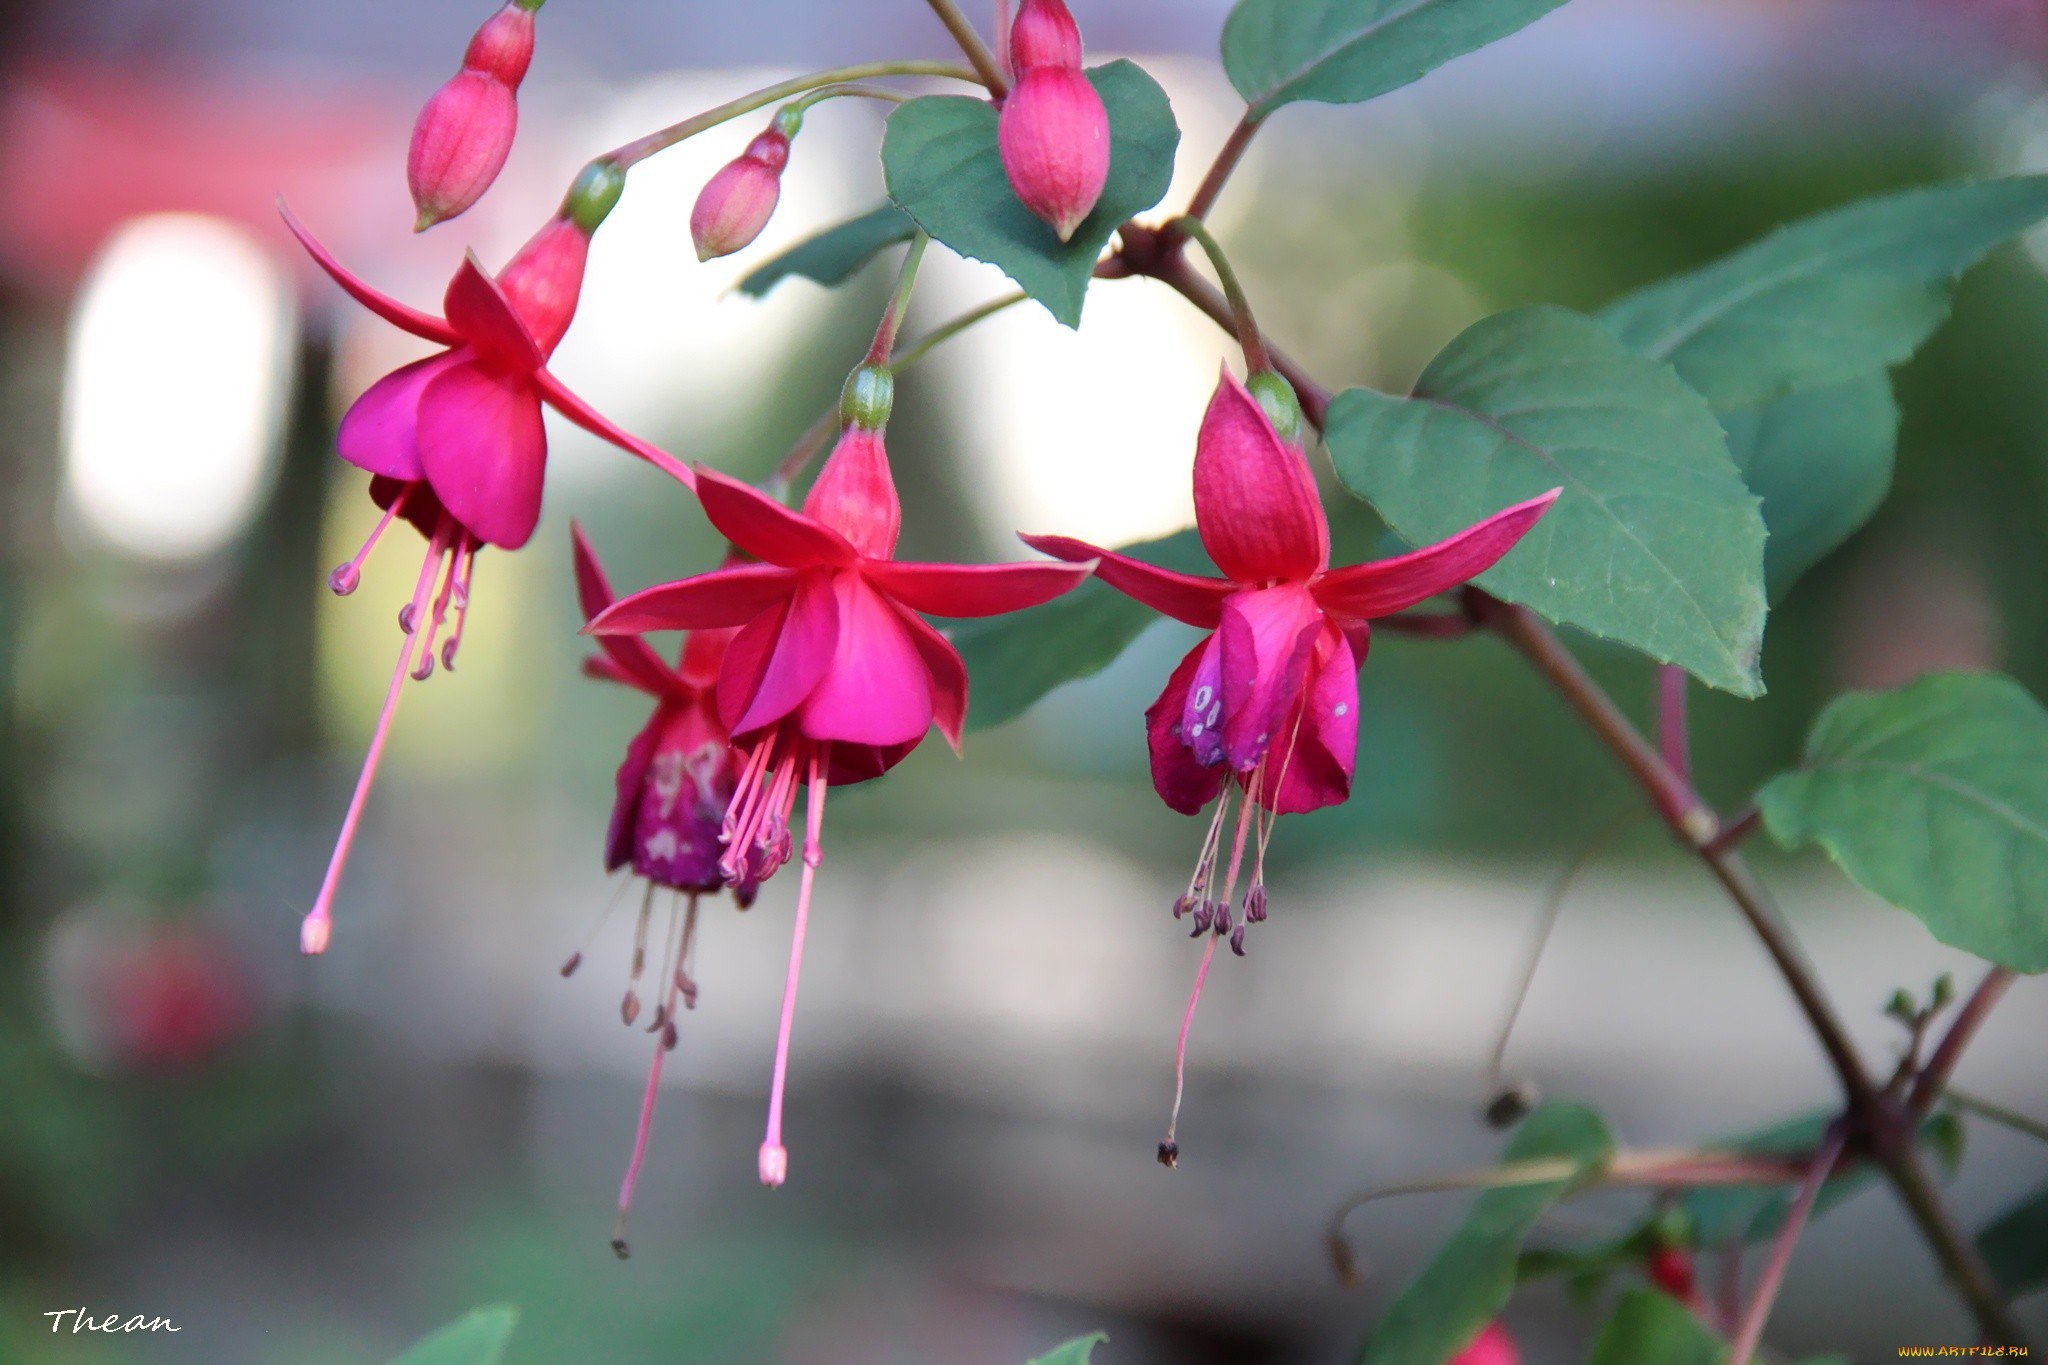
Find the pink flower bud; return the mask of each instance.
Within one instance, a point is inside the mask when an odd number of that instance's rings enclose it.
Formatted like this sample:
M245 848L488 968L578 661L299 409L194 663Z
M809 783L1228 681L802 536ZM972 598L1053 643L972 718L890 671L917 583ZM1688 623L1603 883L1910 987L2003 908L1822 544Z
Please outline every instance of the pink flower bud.
M1517 1344L1497 1319L1483 1329L1461 1352L1452 1358L1449 1365L1520 1365L1521 1358Z
M1001 110L998 131L999 152L1011 186L1024 205L1066 241L1093 210L1106 183L1110 153L1108 120L1104 104L1076 64L1022 69ZM1013 54L1019 49L1013 36Z
M518 124L515 93L528 68L534 48L534 19L527 4L512 0L477 31L466 50L462 69L427 101L414 128L407 164L408 181L418 213L417 231L468 210L492 184L508 157Z
M1009 41L1009 59L1014 75L1019 78L1033 70L1050 67L1079 69L1081 57L1081 40L1078 27L1062 0L1023 0L1011 30Z
M725 165L708 181L692 209L691 231L700 262L739 252L754 241L770 219L779 199L781 177L789 158L791 122L780 115L772 126L754 139L739 157Z

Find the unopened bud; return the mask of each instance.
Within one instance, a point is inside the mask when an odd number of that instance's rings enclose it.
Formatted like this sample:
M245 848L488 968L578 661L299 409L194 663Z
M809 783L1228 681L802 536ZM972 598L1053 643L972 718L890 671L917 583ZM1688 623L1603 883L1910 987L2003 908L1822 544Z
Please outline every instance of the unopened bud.
M1682 1302L1690 1303L1697 1293L1697 1274L1694 1259L1685 1249L1675 1246L1661 1246L1652 1250L1645 1261L1645 1274L1652 1283L1672 1297Z
M530 64L534 46L534 5L513 0L483 24L468 44L461 70L428 100L415 125L407 162L408 181L418 214L416 231L467 211L486 191L502 169L513 143L517 124L516 91Z
M1517 1343L1497 1319L1484 1328L1458 1353L1450 1358L1446 1365L1520 1365L1521 1357Z
M1009 183L1022 204L1052 228L1061 242L1067 242L1095 208L1107 180L1110 153L1109 123L1101 98L1075 62L1072 66L1047 66L1023 71L1002 106L998 128L998 149Z
M788 160L794 119L785 119L786 110L778 115L769 128L751 141L741 155L725 165L706 183L691 212L691 233L700 262L729 255L751 245L766 225L779 201L781 177Z
M1261 370L1250 376L1245 384L1283 442L1297 447L1301 444L1302 411L1294 388L1284 377L1271 370Z
M1081 37L1076 23L1063 0L1026 0L1020 5L1009 36L1009 55L1014 74L1020 79L1029 72L1045 68L1079 68L1082 52Z
M1930 1012L1938 1012L1945 1009L1955 998L1955 985L1953 975L1949 973L1943 973L1933 984L1929 1006Z

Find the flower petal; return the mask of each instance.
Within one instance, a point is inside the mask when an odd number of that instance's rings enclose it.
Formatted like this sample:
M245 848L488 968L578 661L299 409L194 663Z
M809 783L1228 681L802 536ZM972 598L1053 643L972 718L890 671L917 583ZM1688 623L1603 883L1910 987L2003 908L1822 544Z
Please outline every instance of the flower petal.
M1291 584L1235 595L1225 605L1220 631L1224 758L1238 771L1250 770L1269 750L1291 705L1298 701L1318 639L1327 631L1325 619L1306 589Z
M634 832L648 769L665 722L664 708L657 708L652 718L633 738L615 775L615 799L606 839L605 870L614 871L632 859Z
M696 483L695 475L681 460L657 446L618 427L565 385L558 377L544 367L535 371L531 377L543 400L579 427L645 460L694 490Z
M1312 473L1301 450L1282 441L1250 392L1225 369L1202 423L1194 465L1194 496L1199 534L1212 559L1225 575L1242 583L1311 578L1329 565L1329 537L1327 523Z
M716 689L720 719L734 737L740 737L790 714L810 696L834 661L839 629L838 610L831 574L813 573L796 576L795 591L739 631L730 642Z
M421 394L428 383L461 359L459 352L442 352L393 370L364 391L349 408L338 429L337 450L343 459L374 474L409 482L423 477L417 446L417 421Z
M913 610L949 617L985 617L1032 607L1059 596L1086 579L1094 567L1092 560L1074 564L1041 562L988 565L936 564L871 560L861 570L871 583Z
M1077 540L1060 536L1021 535L1026 544L1056 558L1071 561L1096 560L1094 575L1116 590L1169 617L1205 629L1215 629L1220 619L1222 601L1237 588L1231 581L1181 574Z
M1300 813L1342 803L1350 793L1356 758L1358 713L1358 661L1345 632L1332 629L1318 642L1312 678L1282 722L1269 763L1270 785L1259 790L1258 803L1277 814Z
M546 439L538 395L524 382L489 372L474 362L454 365L432 379L421 393L417 443L424 476L446 509L479 540L506 548L518 548L530 537L540 514L546 461Z
M1182 814L1194 815L1215 798L1228 771L1222 764L1205 765L1197 761L1182 738L1181 724L1196 669L1215 639L1210 635L1191 649L1174 671L1160 696L1145 713L1154 788L1168 807Z
M598 636L600 648L631 679L634 686L659 696L669 692L677 680L650 645L636 635L607 635ZM571 521L574 567L579 603L587 622L596 618L615 602L616 598L603 569L578 523Z
M699 630L742 625L757 619L766 608L792 595L799 575L774 565L746 564L722 568L646 589L626 597L592 617L584 632L593 635L631 635L652 630Z
M876 747L911 742L925 733L934 719L933 680L899 610L856 572L835 575L834 589L838 608L838 632L834 659L802 707L802 731L813 740L847 741Z
M444 308L448 322L486 361L522 376L537 370L544 360L538 345L496 282L482 268L473 253L467 253L444 295Z
M897 611L917 648L931 679L934 722L956 753L960 751L969 697L969 679L963 660L948 639L913 612L898 606Z
M278 208L287 226L320 268L351 297L381 318L409 333L446 346L460 345L462 339L455 329L441 319L412 308L379 292L349 271L301 224L279 199Z
M1554 503L1562 489L1557 489L1510 507L1438 543L1401 556L1339 569L1323 575L1310 586L1318 601L1331 614L1355 620L1366 620L1400 611L1483 573L1513 548Z
M758 560L791 568L851 564L858 556L853 547L837 532L788 507L747 484L699 464L696 491L709 520L730 542Z

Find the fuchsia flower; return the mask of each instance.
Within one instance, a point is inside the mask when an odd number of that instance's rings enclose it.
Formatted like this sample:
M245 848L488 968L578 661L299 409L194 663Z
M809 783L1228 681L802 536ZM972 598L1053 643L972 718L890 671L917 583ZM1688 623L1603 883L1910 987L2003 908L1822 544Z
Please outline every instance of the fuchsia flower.
M1520 1365L1521 1357L1517 1344L1502 1324L1497 1320L1488 1325L1450 1361L1448 1365Z
M1556 499L1559 489L1515 505L1445 541L1395 558L1331 570L1328 525L1303 450L1281 438L1258 400L1226 370L1204 418L1193 467L1198 534L1225 578L1181 575L1065 537L1025 536L1027 543L1060 559L1098 559L1097 577L1139 602L1210 633L1187 654L1146 716L1154 786L1169 807L1187 815L1218 802L1187 891L1173 907L1176 918L1192 912L1195 936L1210 935L1181 1031L1180 1058L1217 938L1227 935L1234 951L1243 954L1245 925L1266 916L1263 856L1275 816L1336 805L1348 797L1355 766L1358 700L1357 671L1368 647L1370 619L1401 611L1485 571L1518 542ZM1253 854L1239 921L1232 909L1249 845ZM1233 786L1241 795L1235 829L1225 848ZM1170 1165L1177 1155L1170 1126L1160 1159Z
M1003 101L998 124L998 148L1009 182L1020 200L1066 242L1095 207L1108 177L1110 150L1108 118L1101 99L1081 69L1081 40L1078 27L1062 0L1023 0L1008 39L1008 58L1014 73L1014 85Z
M516 92L530 65L535 44L533 11L545 0L511 0L480 27L467 46L460 71L431 96L416 121L408 153L407 180L418 212L417 231L466 211L486 192L503 167L515 139L517 121Z
M909 754L934 724L957 750L966 712L968 683L963 663L949 642L917 614L989 617L1056 598L1087 576L1089 566L1045 563L970 566L896 561L900 508L881 429L887 413L888 371L865 366L849 384L849 394L880 392L880 400L848 401L849 420L799 512L738 481L699 465L696 492L715 528L759 563L731 566L636 593L597 616L588 629L601 636L657 630L739 628L727 648L715 688L718 713L744 758L738 786L725 817L723 867L728 882L765 879L793 855L790 823L800 784L808 788L803 866L760 1171L763 1184L780 1185L788 1172L780 1122L793 1014L814 873L821 861L823 812L827 789L879 777Z
M787 166L792 140L801 127L801 112L793 106L778 111L769 128L753 139L738 157L721 168L705 185L693 207L690 222L694 245L700 262L736 253L757 239L778 204L782 174Z
M672 889L684 901L679 932L674 910L662 941L670 945L655 985L662 998L648 1031L659 1035L644 1094L632 1152L621 1189L612 1245L622 1259L629 1251L623 1235L636 1183L647 1150L665 1055L678 1044L678 1007L695 1008L697 996L692 963L699 896L727 885L721 859L722 824L737 781L740 757L717 713L713 692L732 632L706 629L686 635L677 665L671 667L637 636L598 636L601 653L585 661L585 673L649 694L656 702L652 717L631 742L616 777L617 792L604 853L607 872L629 865L646 883L635 934L629 984L621 1005L622 1021L631 1026L641 1010L637 990L646 962L649 925L656 887ZM605 573L579 528L572 526L578 598L587 620L603 614L616 601ZM741 910L753 903L758 883L744 876L732 888ZM581 963L579 951L561 969L566 977Z
M331 931L331 902L407 675L423 681L435 670L435 642L453 606L456 622L438 657L451 669L464 624L476 556L486 545L515 550L529 539L539 517L547 453L542 404L686 481L693 475L673 457L617 428L562 385L544 366L574 317L591 233L617 200L620 174L600 161L578 178L559 215L542 228L494 281L469 255L447 288L443 319L421 313L374 290L344 268L286 212L285 220L318 264L350 295L394 326L447 348L386 375L357 399L341 422L337 445L343 458L372 474L370 494L386 512L357 554L329 577L333 591L346 595L358 585L361 566L394 519L403 516L428 540L428 549L410 602L399 615L406 640L320 892L301 929L302 951L324 952Z

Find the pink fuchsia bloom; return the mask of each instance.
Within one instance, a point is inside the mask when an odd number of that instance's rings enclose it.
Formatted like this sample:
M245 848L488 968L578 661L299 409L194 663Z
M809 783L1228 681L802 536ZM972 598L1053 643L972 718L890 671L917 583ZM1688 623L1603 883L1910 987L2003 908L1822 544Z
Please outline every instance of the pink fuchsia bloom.
M1448 1365L1520 1365L1521 1357L1517 1344L1502 1324L1497 1320L1484 1328L1467 1346L1451 1359Z
M1007 51L1015 82L1002 104L998 127L999 153L1012 189L1031 212L1050 225L1064 243L1095 208L1106 182L1111 152L1106 108L1081 69L1081 41L1078 28L1062 0L1024 0L1010 33Z
M415 123L407 160L407 180L418 212L416 231L467 211L486 192L504 165L515 138L517 122L516 92L528 69L534 50L534 14L543 0L511 0L477 30L466 50L460 71L431 96Z
M900 506L878 419L848 423L799 511L700 465L696 490L710 520L737 548L759 560L644 590L602 613L589 628L596 635L736 627L715 687L719 714L743 756L742 774L724 821L724 868L728 881L766 878L793 855L790 825L800 787L807 789L803 865L760 1169L763 1184L780 1185L789 1161L782 1139L782 1109L793 1015L815 871L822 861L822 825L827 790L880 776L910 754L934 724L957 751L966 714L968 681L959 653L919 615L986 617L1050 601L1086 577L1089 566L1039 562L975 566L896 561Z
M706 184L693 207L690 223L695 249L700 262L739 252L757 239L778 204L782 175L788 163L792 139L801 128L801 112L792 105L778 112L769 128L753 139L739 156L724 166Z
M641 1010L637 990L646 965L649 929L657 887L676 893L661 942L669 945L655 983L659 1000L649 1032L658 1035L628 1166L622 1183L612 1246L623 1259L628 1253L625 1229L636 1184L648 1147L665 1056L677 1046L679 1009L695 1007L694 948L699 897L727 885L720 859L723 820L737 781L741 759L717 713L714 691L732 632L700 629L685 636L676 666L669 665L637 636L597 636L601 653L584 661L585 673L643 692L655 699L654 713L629 745L616 777L617 792L604 851L607 872L628 866L647 884L636 925L629 983L621 1004L622 1022L632 1026ZM572 524L578 596L586 620L602 615L616 601L608 580L581 530ZM741 910L753 903L758 883L745 876L732 887ZM562 968L566 977L581 963L579 951Z
M1404 610L1488 569L1521 539L1556 499L1559 489L1509 508L1443 542L1391 559L1331 569L1328 524L1303 450L1281 437L1254 393L1225 371L1203 421L1193 469L1198 533L1223 578L1181 575L1065 537L1025 536L1025 542L1060 559L1098 559L1097 577L1140 603L1209 632L1183 659L1146 715L1154 787L1170 808L1188 815L1217 802L1189 887L1173 908L1176 918L1192 913L1195 936L1209 935L1181 1031L1179 1059L1218 937L1243 954L1245 926L1266 916L1263 858L1275 817L1339 804L1348 797L1355 766L1358 701L1357 670L1366 653L1372 619ZM1249 847L1252 856L1239 918L1232 909ZM1171 1124L1159 1155L1169 1165L1178 1157ZM1233 793L1239 796L1234 832L1229 814Z
M494 281L468 256L447 289L443 318L421 313L379 293L344 268L287 213L286 221L316 261L350 295L399 328L446 348L386 375L355 401L342 420L337 441L341 457L371 474L370 494L385 513L357 554L330 575L330 588L344 596L358 585L361 566L392 522L401 517L418 529L429 545L411 600L399 615L405 643L320 892L301 929L302 951L324 952L331 932L331 903L407 676L423 682L434 671L437 639L453 614L454 625L437 657L452 669L464 624L475 560L486 545L515 550L529 539L540 513L547 450L542 404L688 482L694 476L671 455L619 429L561 384L544 365L573 318L591 233L618 196L618 173L600 163L580 177L559 216L543 227Z

